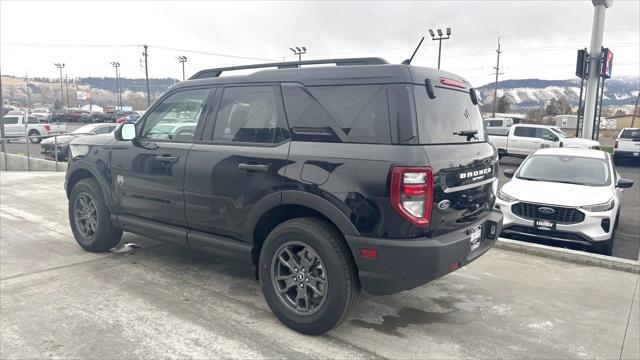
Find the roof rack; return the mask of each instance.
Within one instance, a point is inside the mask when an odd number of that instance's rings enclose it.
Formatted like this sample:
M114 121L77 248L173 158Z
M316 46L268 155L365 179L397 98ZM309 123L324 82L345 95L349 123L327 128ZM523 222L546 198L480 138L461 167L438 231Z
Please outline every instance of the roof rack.
M357 58L335 59L310 60L302 61L282 62L259 64L236 66L202 70L193 75L190 79L201 79L206 78L219 77L223 72L228 71L265 68L276 68L280 69L297 68L301 65L330 64L334 64L338 66L365 65L377 65L388 64L388 62L382 58L372 57L366 58Z

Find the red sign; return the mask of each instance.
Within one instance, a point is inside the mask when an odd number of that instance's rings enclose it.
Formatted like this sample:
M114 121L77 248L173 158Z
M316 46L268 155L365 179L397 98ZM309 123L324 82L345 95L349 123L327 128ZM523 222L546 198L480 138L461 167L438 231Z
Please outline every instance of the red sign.
M600 74L603 77L607 78L611 78L612 73L612 69L613 55L612 51L607 48L603 48L602 53L601 69Z

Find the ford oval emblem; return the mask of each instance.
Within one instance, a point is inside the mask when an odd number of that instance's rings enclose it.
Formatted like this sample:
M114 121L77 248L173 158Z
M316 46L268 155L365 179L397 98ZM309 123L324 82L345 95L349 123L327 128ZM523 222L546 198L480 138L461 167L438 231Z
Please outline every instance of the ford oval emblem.
M547 207L539 207L538 210L539 213L547 215L550 215L555 213L555 211L553 208Z
M439 209L444 210L450 207L450 201L445 199L445 200L440 201L437 206L438 206Z

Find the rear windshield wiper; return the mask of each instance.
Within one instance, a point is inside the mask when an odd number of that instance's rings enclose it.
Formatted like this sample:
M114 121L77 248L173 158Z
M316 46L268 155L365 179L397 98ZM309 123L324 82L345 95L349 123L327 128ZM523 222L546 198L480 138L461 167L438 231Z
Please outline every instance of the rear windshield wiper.
M470 141L472 139L477 139L475 135L479 132L476 130L460 130L462 131L453 132L454 135L465 136L466 136L467 140L468 141Z

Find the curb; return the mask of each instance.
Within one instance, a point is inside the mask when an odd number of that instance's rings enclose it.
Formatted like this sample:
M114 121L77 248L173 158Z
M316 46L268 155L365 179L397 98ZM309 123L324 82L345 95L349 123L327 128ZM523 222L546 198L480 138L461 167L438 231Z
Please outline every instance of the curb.
M588 265L637 274L640 274L640 262L626 259L596 254L593 254L580 251L562 248L558 248L539 244L523 242L504 238L499 238L495 245L495 247L500 249L556 259L574 263Z

